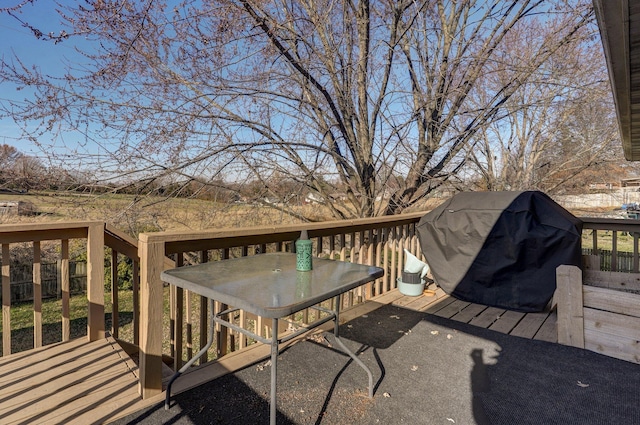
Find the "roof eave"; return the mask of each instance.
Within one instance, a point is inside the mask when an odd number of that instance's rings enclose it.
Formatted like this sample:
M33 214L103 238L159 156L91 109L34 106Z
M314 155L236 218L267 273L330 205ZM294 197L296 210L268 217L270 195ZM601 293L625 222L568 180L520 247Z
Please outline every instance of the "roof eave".
M625 159L632 161L640 160L640 138L632 138L632 113L630 46L629 19L629 9L628 0L593 0L596 15L606 58L608 71L614 98L618 120L619 130L622 141Z

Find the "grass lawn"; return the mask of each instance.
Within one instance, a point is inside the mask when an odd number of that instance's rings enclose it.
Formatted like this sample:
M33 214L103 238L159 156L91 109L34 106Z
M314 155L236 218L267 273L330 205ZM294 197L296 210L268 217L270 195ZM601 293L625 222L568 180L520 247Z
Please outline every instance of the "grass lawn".
M634 240L633 236L627 233L619 232L617 234L617 252L629 252L633 253L633 248ZM600 230L597 232L598 238L597 243L599 249L607 250L611 250L613 245L613 232ZM592 230L586 228L582 233L582 248L593 248L593 241Z
M11 306L11 336L12 354L33 348L33 302L25 302ZM62 304L61 300L55 299L42 300L43 345L60 342L62 337L62 325L61 320ZM70 297L70 333L72 339L87 336L87 304L86 295L80 294ZM119 305L119 339L133 343L133 305L132 290L119 291L118 299ZM199 348L199 326L200 298L194 295L191 300L192 310L192 338L193 352L197 352ZM168 314L163 315L163 352L167 354L171 353L169 328L170 319ZM105 292L105 324L107 331L111 331L111 314L112 306L110 293ZM165 312L169 312L169 288L165 286L164 293ZM186 345L186 326L184 326L183 339L185 346L183 350L183 358L187 358L188 353ZM216 348L212 347L209 353L209 359L215 358ZM0 348L3 340L0 336Z
M11 305L12 353L16 353L33 348L33 306L31 302ZM43 346L61 341L62 330L61 319L61 300L49 299L42 302ZM72 339L86 337L87 333L87 304L86 295L81 294L70 297L70 333ZM132 291L127 290L118 292L119 308L119 339L133 344L133 308ZM200 310L200 296L191 295L192 349L187 346L187 325L183 323L183 350L182 357L185 361L193 356L199 350L200 344L199 320ZM169 307L170 301L169 287L164 287L163 341L163 354L171 355L171 348ZM111 331L111 294L105 291L105 316L106 330ZM215 359L217 349L214 342L208 353L208 360ZM293 320L303 322L303 314L299 313ZM247 325L252 331L255 321L248 321ZM184 300L185 306L188 300L185 294ZM313 320L317 319L314 312L312 314ZM324 306L330 308L329 301ZM0 336L0 347L2 339Z
M32 301L11 305L11 329L12 353L23 351L33 348L33 331L34 315ZM62 302L58 299L46 299L42 303L43 346L61 341L62 335ZM87 300L85 295L75 295L70 298L70 334L72 339L87 336ZM123 325L121 331L124 337L128 334L132 335L132 326L131 321L133 314L131 291L121 291L119 296L120 310L120 320ZM111 328L111 294L105 294L105 315L107 322L107 329Z

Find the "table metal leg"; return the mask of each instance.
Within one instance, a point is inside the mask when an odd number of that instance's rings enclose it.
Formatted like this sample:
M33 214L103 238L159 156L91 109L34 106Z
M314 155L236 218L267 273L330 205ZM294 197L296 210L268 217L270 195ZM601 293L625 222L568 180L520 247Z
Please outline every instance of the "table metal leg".
M165 401L165 410L169 410L170 406L171 388L174 381L183 373L187 370L212 346L213 340L215 325L214 321L212 320L209 328L208 335L207 344L192 358L175 373L171 378L167 386ZM214 316L213 300L209 299L208 302L209 306L208 309L211 315ZM181 355L181 353L176 353L176 355Z
M339 320L340 300L340 296L336 296L334 301L335 309L334 335L335 339L338 343L343 351L347 354L359 365L364 369L368 376L368 392L369 398L373 398L373 376L371 370L349 349L341 340L339 336Z
M271 388L270 393L270 425L276 425L277 399L277 374L278 342L278 319L274 318L272 321L272 330L271 353Z

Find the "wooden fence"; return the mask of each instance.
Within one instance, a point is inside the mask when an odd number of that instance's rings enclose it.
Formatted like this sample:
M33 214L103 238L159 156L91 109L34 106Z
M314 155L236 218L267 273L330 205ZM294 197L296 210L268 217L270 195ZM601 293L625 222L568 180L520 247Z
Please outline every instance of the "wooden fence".
M616 261L615 268L613 264L614 254L612 250L601 249L595 250L589 248L581 250L583 255L594 255L599 257L600 266L600 270L605 271L612 271L615 269L619 272L632 273L634 272L634 253L626 251L617 251L615 257Z
M33 264L15 264L10 267L10 284L11 304L20 303L34 300L33 269ZM41 286L41 295L43 299L50 298L62 298L63 261L59 260L54 263L42 263L40 272ZM87 290L87 266L86 261L68 261L69 285L69 290L70 294L79 294ZM0 293L0 303L2 299L2 295Z

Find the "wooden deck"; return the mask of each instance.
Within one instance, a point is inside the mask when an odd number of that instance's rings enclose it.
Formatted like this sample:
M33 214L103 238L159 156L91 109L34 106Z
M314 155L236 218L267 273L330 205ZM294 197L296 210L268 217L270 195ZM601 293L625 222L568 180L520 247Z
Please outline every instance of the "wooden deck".
M139 396L136 366L113 339L107 338L96 342L88 342L84 339L52 345L28 352L16 354L0 359L0 421L3 425L40 423L55 424L95 424L108 422L163 400L164 394L143 401ZM555 311L525 314L461 301L448 296L442 290L434 288L417 297L408 297L394 290L342 312L340 322L345 322L373 310L383 304L390 304L439 316L504 333L526 338L557 342L556 317ZM268 357L270 348L257 344L247 349L227 355L220 361L198 368L196 373L186 373L173 387L175 393L183 391Z
M425 291L422 296L414 297L405 296L396 291L392 291L377 298L376 301L424 312L480 327L515 336L531 339L542 340L550 342L557 342L557 314L555 309L547 308L545 312L533 313L523 313L461 301L447 295L440 289L434 288L430 291Z
M107 422L111 417L143 400L138 396L137 379L133 370L135 366L112 338L106 338L98 341L90 342L82 338L0 358L0 422L5 425L12 424L87 424Z

